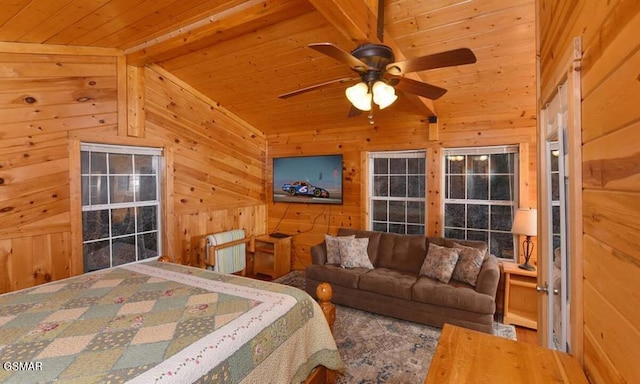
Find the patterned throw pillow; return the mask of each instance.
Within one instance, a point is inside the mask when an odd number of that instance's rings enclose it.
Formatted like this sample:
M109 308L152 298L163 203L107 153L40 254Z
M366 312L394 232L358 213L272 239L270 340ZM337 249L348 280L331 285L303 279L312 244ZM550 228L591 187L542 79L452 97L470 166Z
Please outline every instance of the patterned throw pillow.
M419 273L428 277L436 279L444 283L448 283L452 276L455 267L459 257L459 250L454 248L443 247L432 243L429 244L429 249Z
M361 267L369 269L374 269L367 252L369 242L369 238L344 238L340 237L338 240L340 249L341 265L344 268L352 268Z
M476 248L466 246L456 243L452 247L459 250L459 257L452 276L453 279L467 283L473 286L476 286L477 278L483 263L484 256L484 252Z
M339 243L338 241L339 237L329 235L325 233L325 240L327 252L327 259L326 264L340 264L341 262ZM351 238L351 239L355 238L355 235L350 235L348 236L343 236L340 238Z

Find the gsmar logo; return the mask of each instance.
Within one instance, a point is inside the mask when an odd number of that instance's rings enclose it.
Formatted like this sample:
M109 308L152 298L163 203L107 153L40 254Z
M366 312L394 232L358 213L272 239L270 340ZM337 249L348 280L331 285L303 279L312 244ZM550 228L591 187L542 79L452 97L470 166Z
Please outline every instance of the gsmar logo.
M5 371L42 371L42 362L17 361L13 361L11 362L4 362L2 366Z

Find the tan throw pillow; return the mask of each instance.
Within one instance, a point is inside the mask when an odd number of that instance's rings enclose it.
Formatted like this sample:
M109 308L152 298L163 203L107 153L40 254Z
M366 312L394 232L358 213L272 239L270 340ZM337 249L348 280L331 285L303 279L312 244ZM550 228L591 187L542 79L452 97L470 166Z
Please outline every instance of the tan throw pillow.
M477 278L483 263L484 256L484 252L476 248L462 245L457 243L454 243L453 247L459 250L459 258L453 272L452 279L467 283L473 286L476 286Z
M360 267L370 269L374 269L367 252L369 242L369 238L344 238L340 237L338 240L339 244L341 261L340 265L344 268L353 268Z
M432 243L429 244L429 249L419 273L428 277L436 279L444 283L448 283L452 276L455 267L459 257L459 250L454 248L443 247Z
M326 264L340 264L341 262L340 251L339 246L338 237L325 234L325 240L327 252L327 259ZM351 238L351 239L355 238L355 235L350 235L348 236L344 236L341 238Z

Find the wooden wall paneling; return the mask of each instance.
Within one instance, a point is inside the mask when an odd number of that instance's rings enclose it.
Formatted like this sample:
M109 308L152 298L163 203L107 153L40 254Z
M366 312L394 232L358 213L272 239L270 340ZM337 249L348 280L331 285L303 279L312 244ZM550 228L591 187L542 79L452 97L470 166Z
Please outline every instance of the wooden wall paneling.
M129 99L129 88L128 84L129 80L128 66L125 57L121 55L117 59L117 90L118 120L117 128L119 136L127 136L129 124L129 116L128 118L129 109L128 105ZM132 92L136 90L132 88Z
M582 91L584 95L588 95L602 82L602 74L614 72L619 65L622 58L630 57L634 52L638 50L638 44L629 43L636 41L635 37L640 27L640 14L632 10L633 2L623 2L620 6L625 7L615 11L614 17L610 17L598 30L598 37L584 54L583 63L581 66L582 78Z
M640 112L637 107L637 100L640 100L640 84L637 80L638 75L637 70L640 65L640 51L636 51L632 56L612 72L601 79L602 83L588 95L583 95L583 110L588 111L590 118L583 121L583 141L587 142L634 122L640 117Z
M12 264L11 260L12 244L10 239L0 239L0 294L12 291L13 289L11 282L15 281L12 275Z
M82 239L83 237L82 214L81 173L82 175L81 158L81 142L79 138L70 135L68 142L69 172L68 176L69 180L70 200L69 205L70 241L69 245L70 261L70 276L81 275L84 271L84 265Z
M172 212L167 214L167 226L174 234L168 234L171 243L168 247L174 259L188 265L202 265L204 250L199 241L207 234L243 227L248 235L265 233L266 211L264 207L264 158L266 151L266 139L260 132L195 89L159 67L145 68L145 137L171 144L171 191L167 192Z
M569 59L570 47L573 43L573 38L580 35L583 41L585 68L587 72L594 63L602 58L595 59L590 57L592 53L596 56L604 46L608 46L611 40L627 25L630 17L637 14L637 3L628 1L614 0L606 2L577 1L576 7L568 7L562 15L558 13L549 15L544 10L541 14L543 18L550 18L544 24L544 31L548 28L559 28L561 33L556 32L550 33L548 37L542 40L541 57L541 77L545 80L539 96L541 100L548 100L554 92L554 84L560 84L565 71L560 69ZM601 36L602 31L616 31ZM624 40L623 46L634 40ZM617 19L612 15L621 15ZM550 39L554 36L553 43ZM544 1L545 6L549 3Z
M640 173L638 167L640 163L640 152L638 152L638 144L640 128L640 122L636 122L610 134L591 141L583 146L583 187L591 189L602 189L635 192L640 191Z
M640 207L637 203L638 192L624 192L601 190L585 189L583 193L583 222L585 234L590 235L598 240L640 260L640 253L635 245L640 239Z
M442 148L437 147L427 148L427 153L426 166L427 170L426 185L427 196L426 203L426 211L427 225L426 232L427 236L443 236L444 220L444 183L443 178L444 174L444 165L442 153Z
M640 337L637 328L632 325L639 323L638 300L636 293L640 287L635 274L640 263L637 257L632 257L604 244L594 237L586 235L584 239L585 260L584 273L587 282L585 296L589 298L585 305L585 320L590 325L585 334L585 360L588 375L596 382L609 383L625 382L624 377L638 379L640 372L634 361L634 349L637 345L628 346L628 339ZM620 311L626 315L622 318L616 317L616 321L610 321L611 313L618 314ZM616 374L619 369L622 374ZM629 281L635 282L629 285Z
M3 243L3 275L9 279L2 289L15 290L70 276L75 272L70 237L71 222L70 211L71 200L69 178L70 167L67 136L70 131L115 126L115 122L108 122L116 112L115 59L106 54L104 50L56 48L2 43L0 57L0 107L4 118L0 128L0 180L0 204L2 208L0 224L0 237Z
M135 137L144 137L144 132L145 112L144 108L145 100L145 84L144 68L132 66L127 66L127 123L127 135Z
M640 226L637 222L638 176L639 170L634 166L639 138L636 133L638 116L637 105L640 100L640 91L637 86L638 51L640 44L634 37L640 24L640 7L633 1L613 1L609 2L578 2L578 8L556 12L549 8L541 7L541 101L552 94L564 69L558 64L562 53L571 45L573 36L581 36L584 49L583 62L579 69L582 82L582 101L581 105L583 133L582 159L582 226L585 234L582 238L582 263L584 270L584 292L578 304L584 306L583 333L579 336L584 342L583 353L585 370L593 383L626 383L640 380L639 369L629 362L640 337L636 318L639 311L627 305L633 302L621 301L622 297L630 298L620 291L628 289L638 290L637 285L640 276L639 255L632 245L637 241ZM553 2L542 2L547 7ZM612 289L620 284L623 288Z

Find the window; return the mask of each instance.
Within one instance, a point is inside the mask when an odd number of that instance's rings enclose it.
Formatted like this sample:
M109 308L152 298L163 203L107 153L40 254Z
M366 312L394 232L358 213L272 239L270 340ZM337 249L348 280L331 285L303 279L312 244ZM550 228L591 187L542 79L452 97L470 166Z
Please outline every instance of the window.
M472 240L479 240L487 242L491 253L501 258L514 259L514 235L510 232L517 199L516 194L518 182L517 177L517 146L507 146L505 147L491 147L448 149L444 150L444 233L445 237Z
M138 147L113 146L81 143L82 214L84 271L87 272L157 256L161 253L160 230L160 179L161 149Z
M400 152L378 152L369 154L370 195L370 226L371 230L407 234L425 234L425 151L402 151Z

